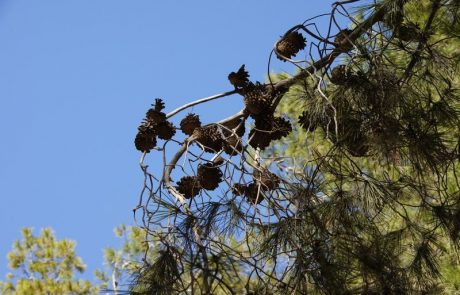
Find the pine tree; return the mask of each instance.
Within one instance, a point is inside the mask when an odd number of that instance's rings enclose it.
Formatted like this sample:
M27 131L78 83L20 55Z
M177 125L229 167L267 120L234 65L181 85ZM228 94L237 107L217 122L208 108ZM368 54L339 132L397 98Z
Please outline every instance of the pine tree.
M457 178L460 156L459 137L459 99L457 75L458 53L455 49L460 30L458 1L381 0L369 5L365 0L336 1L329 16L331 25L322 35L311 29L311 21L293 27L275 44L273 52L282 61L300 66L297 74L270 78L268 83L251 82L244 67L228 76L235 90L203 99L165 115L165 121L190 106L228 95L242 95L245 108L240 112L219 122L199 125L182 140L173 157L165 164L162 179L151 175L145 162L146 153L156 149L168 156L168 152L146 142L141 166L145 174L144 200L139 207L142 211L149 240L161 245L155 260L145 264L134 281L134 292L145 294L242 294L243 290L248 294L430 294L454 292L455 283L445 284L446 276L455 276L456 264L446 273L445 259L456 255L460 239L460 183ZM199 174L203 164L214 169L213 191ZM319 52L307 60L295 60L307 46ZM367 3L351 14L348 4ZM351 21L349 27L339 27L341 16ZM182 166L182 158L188 159L187 166ZM231 153L223 153L231 145Z
M12 251L8 253L9 265L13 272L9 274L6 282L0 282L0 293L6 295L10 294L23 295L42 295L53 294L57 295L84 294L99 294L99 286L95 286L89 281L75 278L75 273L83 273L86 267L81 259L75 254L75 242L68 240L57 240L54 234L50 228L46 228L42 230L39 236L34 236L31 228L24 228L22 231L23 239L15 242Z

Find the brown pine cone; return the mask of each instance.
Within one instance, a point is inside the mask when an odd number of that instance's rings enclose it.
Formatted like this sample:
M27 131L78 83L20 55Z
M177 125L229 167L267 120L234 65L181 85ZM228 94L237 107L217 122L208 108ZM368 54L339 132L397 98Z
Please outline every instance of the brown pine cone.
M274 140L278 140L286 136L292 131L292 127L290 122L287 120L281 117L274 117L271 132L271 139Z
M223 131L224 136L229 136L233 135L233 132L230 131L233 130L239 137L243 136L245 132L245 125L243 119L239 118L228 122L222 125L226 128L222 128L222 133ZM238 129L234 130L233 129L237 128Z
M254 170L253 174L254 182L258 184L260 184L260 189L263 191L275 190L279 185L280 181L279 177L276 174L272 173L267 169L265 168L260 169L262 170Z
M148 134L142 133L139 132L136 136L135 139L135 145L136 149L142 152L148 152L155 147L157 142L156 139L155 135Z
M271 92L263 85L258 83L256 84L252 84L246 88L244 95L244 101L247 111L252 115L258 115L265 112L269 112L271 105L273 97Z
M311 132L315 131L318 126L317 122L313 122L310 117L310 113L307 111L305 111L299 116L298 121L298 122L304 130Z
M362 157L366 156L369 150L369 146L367 142L367 138L363 134L359 133L355 137L347 139L344 144L347 150L352 156L357 157Z
M204 152L217 153L222 149L224 142L223 138L218 126L214 125L207 126L201 127L195 129L192 136L195 136L197 141L204 146Z
M240 138L234 135L233 135L231 136L230 136L225 139L224 148L224 152L229 155L232 156L233 156L242 152L243 150L243 146Z
M176 132L175 128L171 122L165 121L166 122L159 123L157 126L157 133L159 138L164 140L168 140L172 138L175 134Z
M242 184L236 183L236 185L235 183L231 189L232 193L237 196L245 196L247 192L248 188L247 186Z
M200 183L197 177L195 176L183 176L177 183L176 190L180 193L186 198L188 199L192 198L200 193L201 187Z
M289 121L283 118L279 117L275 117L272 115L260 115L256 117L255 124L255 128L250 131L249 136L250 140L252 138L249 143L252 147L257 148L264 149L269 146L272 140L278 140L288 135L292 131L292 127Z
M410 23L412 24L402 25L398 28L395 31L395 36L402 41L408 42L416 40L420 37L420 28L415 24Z
M249 144L254 148L259 148L263 150L269 146L271 142L271 137L267 131L263 131L255 129L252 129L249 134Z
M236 88L243 88L249 85L249 75L247 71L245 69L245 65L243 64L236 73L232 72L228 75L228 79L232 85Z
M253 183L252 183L248 185L245 196L247 197L249 201L256 205L261 203L264 199L263 191L262 186L259 191L259 187L257 184Z
M157 143L156 136L156 129L155 129L153 124L149 123L148 121L144 121L138 128L138 132L135 138L135 145L137 150L144 152L148 152L155 147Z
M220 182L222 182L222 178L223 174L221 170L212 163L205 163L207 164L199 165L197 173L197 176L200 182L202 188L206 189L207 190L212 190L216 189L219 185Z
M166 121L166 114L161 111L164 109L164 103L161 99L157 98L155 101L154 107L148 110L146 114L146 117L148 121L158 124L163 122Z
M182 132L189 136L192 135L193 131L197 128L201 127L201 123L198 115L191 113L189 113L185 118L181 120L180 125Z
M291 32L284 36L276 45L276 51L277 57L281 60L285 61L284 57L290 59L296 55L299 51L304 49L306 45L306 40L301 33L294 31L296 32Z

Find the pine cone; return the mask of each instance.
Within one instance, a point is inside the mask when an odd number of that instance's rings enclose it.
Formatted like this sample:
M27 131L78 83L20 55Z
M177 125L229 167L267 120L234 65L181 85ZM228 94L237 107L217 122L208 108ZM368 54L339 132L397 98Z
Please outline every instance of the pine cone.
M233 131L240 137L244 135L245 131L245 125L243 121L243 119L239 118L234 120L224 123L226 124L222 124L227 128L223 128L222 131L224 135L225 136L229 136L234 135L232 134L234 133L229 131L237 128L237 129Z
M298 32L291 32L283 37L276 45L276 51L277 57L281 60L285 61L284 57L290 59L296 55L299 51L304 49L306 45L306 39Z
M202 187L203 188L207 190L212 190L216 189L219 185L220 182L222 182L222 178L223 174L221 170L212 163L208 163L201 165L198 167L197 176L199 180Z
M192 198L200 193L201 187L200 183L197 177L195 176L183 176L177 183L176 190L180 193L187 199Z
M165 121L166 122L159 123L157 126L157 130L158 136L160 139L167 140L171 139L175 134L176 132L175 128L171 122Z
M267 112L270 110L272 100L272 96L265 86L258 83L256 84L252 84L248 86L244 94L244 101L247 111L252 115L258 115L262 113Z
M137 150L144 152L148 152L155 147L157 142L156 137L156 130L152 124L147 121L144 121L138 128L138 132L135 139L135 145Z
M247 186L242 184L237 183L235 184L234 184L231 190L234 195L239 196L245 196L247 192L248 188Z
M259 192L259 188L257 184L253 183L252 183L247 186L242 184L237 183L233 185L232 189L231 189L233 194L237 196L243 196L247 198L250 202L256 205L261 203L264 199L264 196L262 192L262 188Z
M353 44L349 38L349 36L353 31L354 30L345 29L343 30L341 30L337 35L334 41L336 48L338 48L344 51L347 51L353 48Z
M240 138L234 135L227 137L225 142L224 145L224 152L229 155L232 156L233 156L242 152L243 150L243 146Z
M242 141L240 137L244 135L245 131L244 121L240 118L227 122L222 125L226 128L222 128L222 132L225 138L224 147L224 151L229 155L233 156L243 151Z
M148 134L139 132L136 136L135 139L135 145L136 149L142 152L148 152L155 147L157 142L156 139L155 135Z
M245 195L252 203L256 205L261 203L264 199L264 197L262 187L261 187L259 191L259 187L257 184L253 183L249 184L246 190Z
M348 80L349 76L349 72L347 71L347 67L344 65L339 65L332 70L331 73L330 81L334 84L338 85L342 85L346 83Z
M232 72L228 75L228 79L232 85L236 88L243 88L249 85L249 75L247 71L245 69L245 65L243 64L237 72Z
M214 125L208 125L210 126L200 127L195 129L192 136L195 136L197 141L204 146L204 152L217 153L222 149L224 142L218 126Z
M270 145L271 139L270 135L269 137L269 132L261 131L256 129L252 129L248 135L250 140L249 143L253 148L259 148L263 150Z
M418 26L418 25L410 23L410 24L400 26L400 27L395 30L395 36L401 40L407 42L414 41L418 39L420 35L420 30Z
M289 121L281 117L276 117L273 119L273 123L271 131L271 139L274 140L278 140L286 136L292 131L292 127Z
M276 175L265 168L262 168L260 172L260 170L254 170L253 174L254 182L258 184L260 184L260 189L263 191L267 191L276 189L279 186L280 180L277 175Z
M272 140L278 140L288 135L292 131L292 127L289 121L283 118L279 117L275 117L271 115L260 115L256 117L255 124L255 128L251 130L248 137L253 139L249 143L252 147L257 148L264 149L269 146Z
M158 111L162 111L165 107L165 105L162 99L158 98L155 99L155 104L153 105L155 110Z
M189 113L185 118L181 120L180 125L182 132L189 136L192 135L193 131L197 128L201 127L201 123L198 115L191 113Z
M161 111L164 109L164 103L161 99L157 98L155 101L154 108L149 109L146 114L146 117L148 121L158 124L163 122L166 121L166 114Z

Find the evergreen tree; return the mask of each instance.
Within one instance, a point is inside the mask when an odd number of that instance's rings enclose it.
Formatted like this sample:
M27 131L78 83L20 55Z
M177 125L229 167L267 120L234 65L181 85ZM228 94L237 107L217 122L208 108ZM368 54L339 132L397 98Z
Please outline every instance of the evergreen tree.
M373 2L353 0L336 2L329 16L330 26L323 32L317 31L311 19L290 29L275 45L273 52L280 61L292 63L298 68L297 74L270 78L268 83L251 82L244 66L228 76L234 90L200 100L166 114L163 101L158 99L146 115L135 140L136 148L143 152L141 167L146 178L140 205L148 242L157 243L159 250L153 261L145 263L134 281L133 292L145 294L242 294L243 290L248 294L438 294L458 291L458 265L446 259L456 257L460 239L460 183L457 178L460 156L458 72L458 53L455 49L460 30L458 1L383 0ZM185 138L177 134L171 118L188 107L214 99L234 94L243 96L244 110L216 123L202 124L198 115L189 113L179 124ZM165 161L162 177L149 174L146 157L149 152L158 151L167 157L173 144L178 144L175 154ZM362 3L361 9L350 12L348 5ZM302 51L311 55L306 59L295 59ZM349 27L340 27L345 18L350 21ZM167 144L157 146L159 140L166 140Z
M22 231L23 239L16 241L13 245L13 249L8 254L9 265L13 272L7 275L7 282L0 282L0 293L6 295L10 294L23 295L46 295L51 294L55 295L82 294L98 294L98 287L92 285L89 281L75 278L75 273L83 273L85 269L83 262L75 253L75 242L68 240L57 240L54 234L50 228L46 228L42 230L39 236L34 236L31 228L24 228Z

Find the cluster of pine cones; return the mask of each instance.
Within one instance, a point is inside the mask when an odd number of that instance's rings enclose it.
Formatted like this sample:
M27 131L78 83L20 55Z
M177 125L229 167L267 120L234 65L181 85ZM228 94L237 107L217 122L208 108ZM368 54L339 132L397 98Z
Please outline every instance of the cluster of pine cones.
M255 204L259 204L265 199L264 192L272 191L278 188L280 181L279 177L269 171L265 167L260 170L254 170L253 175L253 182L247 185L242 184L238 183L234 184L232 188L232 192L234 195L246 197L249 201Z
M164 104L161 99L157 98L154 105L151 106L153 107L146 112L146 117L138 128L138 132L135 139L135 145L137 150L144 152L148 152L156 146L157 142L157 137L164 140L168 140L172 138L175 134L176 130L172 123L166 120L166 114L162 111L164 108Z
M269 146L273 140L278 140L286 136L292 131L292 127L289 121L283 118L274 115L274 111L272 106L277 97L284 94L282 92L274 90L272 86L258 83L253 83L249 81L249 74L245 70L243 65L236 73L232 72L228 77L230 83L244 96L245 109L246 113L254 119L255 125L249 133L249 144L254 148L258 148L262 150Z
M176 187L177 191L185 196L185 198L192 198L199 194L202 189L209 190L211 191L216 189L222 181L223 172L218 167L219 163L213 163L209 162L198 166L197 176L185 176L180 179L177 183Z
M203 126L198 115L191 113L187 114L180 122L180 130L191 138L202 147L205 152L216 153L222 151L231 156L242 153L244 149L242 138L245 134L245 125L248 115L254 119L254 126L249 133L249 144L254 148L265 149L274 140L278 140L286 136L293 130L289 121L281 117L275 116L273 106L274 100L284 93L275 91L273 87L249 81L249 75L243 66L236 72L229 73L228 80L244 98L245 108L245 116L230 121L223 124L211 124ZM145 118L139 128L135 140L135 147L142 152L148 152L156 146L158 138L169 141L176 133L176 129L172 123L167 121L166 115L163 111L165 105L161 99L156 99L155 103L148 111ZM223 174L218 165L223 163L211 162L199 165L195 176L184 176L176 184L177 191L189 199L199 195L202 190L214 191L223 180ZM257 171L253 174L254 181L248 185L235 185L232 190L235 195L245 196L254 204L260 203L264 198L264 192L276 189L280 183L277 176L265 169L263 172ZM296 40L292 35L289 40Z

